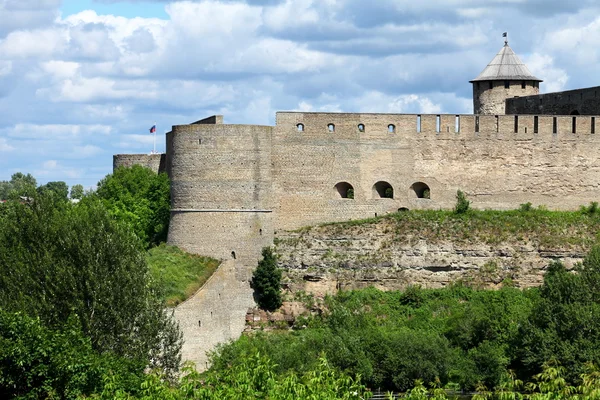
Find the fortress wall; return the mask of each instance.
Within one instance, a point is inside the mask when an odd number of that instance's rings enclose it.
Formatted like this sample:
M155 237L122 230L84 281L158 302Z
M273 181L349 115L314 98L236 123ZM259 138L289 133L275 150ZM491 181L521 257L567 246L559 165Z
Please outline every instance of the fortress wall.
M113 171L119 167L130 167L134 165L140 165L149 168L157 173L166 172L166 154L118 154L113 156Z
M407 208L453 208L457 189L465 191L476 208L511 209L527 202L555 209L574 209L600 198L600 138L591 132L591 117L576 117L576 134L572 132L572 116L556 117L557 134L553 133L555 116L538 116L536 134L534 115L518 116L516 127L514 115L484 116L460 116L460 133L448 132L449 121L455 121L456 115L440 116L441 132L436 132L436 115L421 115L421 133L417 132L417 115L370 114L279 113L273 135L273 184L275 229L292 229L311 224L368 217ZM394 189L394 199L381 199L372 187L378 181L387 181ZM343 199L334 188L338 182L348 182L354 187L355 199ZM417 182L424 182L430 187L431 199L419 198L412 185ZM396 133L389 133L387 127L391 122L397 126ZM335 133L328 132L327 123L335 123ZM297 132L297 123L304 123L304 132ZM358 124L364 124L365 132L359 132ZM478 119L480 132L474 131Z
M272 241L271 207L271 127L246 125L196 124L175 127L167 136L171 185L171 220L168 241L188 251L223 259L233 258L234 253L238 260L251 260L250 265L259 257L261 248Z
M596 115L600 114L600 86L587 88L560 92L514 98L508 98L506 101L506 114L529 114L552 115L569 115L575 112L582 115Z

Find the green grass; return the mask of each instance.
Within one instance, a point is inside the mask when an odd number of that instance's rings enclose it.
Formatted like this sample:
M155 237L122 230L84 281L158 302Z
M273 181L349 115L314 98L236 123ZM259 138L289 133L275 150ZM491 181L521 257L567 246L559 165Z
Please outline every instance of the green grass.
M382 217L327 224L301 230L300 232L315 232L337 234L359 231L377 225L383 226L393 242L407 242L424 239L430 242L451 241L455 243L477 241L492 245L500 243L528 243L542 249L586 249L598 242L600 229L600 213L591 213L583 211L550 211L543 209L532 209L528 211L516 210L503 211L487 210L471 210L464 214L456 214L452 211L436 210L419 210L395 213Z
M168 306L175 306L194 294L208 279L218 267L220 262L212 258L189 254L176 247L162 244L160 246L150 249L147 254L147 259L152 277L157 281L163 292L163 294Z

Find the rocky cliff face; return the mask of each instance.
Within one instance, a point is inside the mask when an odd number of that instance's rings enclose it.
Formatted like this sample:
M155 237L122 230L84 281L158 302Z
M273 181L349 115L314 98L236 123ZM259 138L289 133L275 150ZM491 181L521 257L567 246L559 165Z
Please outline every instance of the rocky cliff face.
M423 221L420 227L417 220L409 218L405 220L388 218L373 221L365 225L343 224L315 227L293 232L279 232L276 244L280 267L284 270L284 281L292 292L304 290L315 294L331 293L339 289L356 289L372 286L385 290L402 289L409 285L419 285L430 288L439 288L460 280L480 287L493 288L503 284L511 284L521 288L542 284L544 270L553 260L560 260L567 268L571 268L584 257L591 241L581 240L574 244L569 238L573 233L594 238L593 229L588 230L573 226L574 232L568 233L571 228L560 227L556 233L545 231L543 226L525 235L512 227L511 223L498 225L503 232L492 229L482 230L470 223L466 224L462 221L447 223Z

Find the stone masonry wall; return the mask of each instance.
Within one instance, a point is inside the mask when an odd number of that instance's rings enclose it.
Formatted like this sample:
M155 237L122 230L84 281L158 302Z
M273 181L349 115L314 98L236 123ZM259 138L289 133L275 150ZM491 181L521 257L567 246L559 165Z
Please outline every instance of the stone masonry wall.
M459 132L455 132L457 123L455 115L352 114L279 112L273 133L272 162L273 224L275 231L295 229L319 223L371 217L400 209L453 208L457 189L466 192L475 208L513 209L526 202L546 206L551 209L576 209L600 198L600 136L592 133L592 122L597 133L600 118L576 117L574 134L571 116L482 116L458 115ZM388 182L394 189L393 199L381 198L373 188L378 181ZM354 199L341 198L335 187L339 182L347 182L354 187ZM413 188L419 181L430 187L430 199L418 198ZM335 124L334 132L328 132L327 124ZM420 118L421 131L417 133L417 118ZM298 131L297 124L304 124L303 132ZM394 125L395 132L390 133L388 127ZM364 133L357 127L364 124Z
M149 168L157 173L166 172L166 154L118 154L113 156L113 171L119 167L130 167L133 165L140 165Z
M171 221L168 238L169 243L176 245L187 251L223 259L235 258L244 263L255 265L262 247L271 243L273 232L271 213L272 209L271 192L271 127L245 125L196 124L176 127L167 136L167 146L169 157L168 171L171 181Z
M570 115L573 113L583 115L600 115L600 86L587 88L532 96L513 98L506 99L506 114L527 114L550 115Z
M480 81L478 82L473 82L473 92L474 114L489 115L503 115L508 112L506 110L506 99L514 98L522 96L538 95L539 91L539 83L531 81L509 81L509 88L505 88L505 81ZM522 83L525 83L525 87L523 87ZM490 83L492 86L490 89Z

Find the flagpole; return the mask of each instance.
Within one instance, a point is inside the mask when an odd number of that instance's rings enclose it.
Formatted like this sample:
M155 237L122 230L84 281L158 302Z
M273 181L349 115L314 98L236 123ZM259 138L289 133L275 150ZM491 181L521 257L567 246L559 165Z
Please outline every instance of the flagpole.
M155 128L153 134L153 154L156 154L156 123L154 124Z

